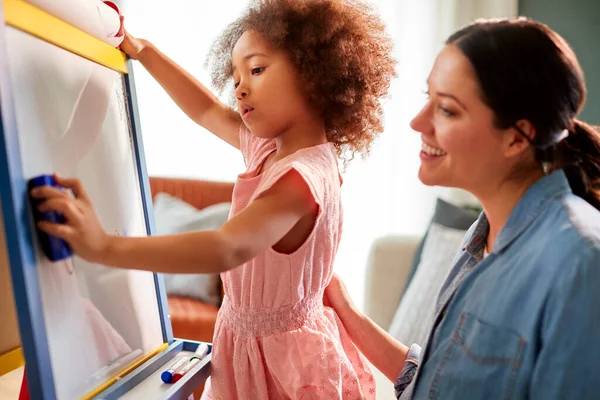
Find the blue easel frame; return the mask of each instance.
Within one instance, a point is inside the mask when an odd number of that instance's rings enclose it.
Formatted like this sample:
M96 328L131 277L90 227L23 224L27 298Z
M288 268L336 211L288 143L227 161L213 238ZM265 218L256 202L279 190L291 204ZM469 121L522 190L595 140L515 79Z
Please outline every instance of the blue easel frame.
M164 365L177 356L180 351L194 352L201 342L176 340L171 346L136 369L136 373L127 376L94 398L94 400L116 400L129 391ZM188 374L175 384L168 389L165 394L158 398L152 400L186 400L190 394L204 382L208 377L210 373L210 369L211 355L210 354L195 368L199 371L194 374ZM212 352L212 345L210 349Z
M124 75L126 94L129 112L138 175L140 179L139 183L142 196L142 200L147 231L148 236L155 234L155 226L149 177L147 171L142 135L137 133L141 131L141 125L138 110L133 68L133 63L131 59L127 61L128 73ZM168 311L167 296L164 280L161 274L154 273L154 278L156 287L159 311L161 315L161 322L163 333L163 338L167 344L173 342L173 333Z
M35 249L33 242L35 235L27 191L27 182L23 174L18 132L8 60L6 41L6 24L0 34L0 201L11 273L20 334L25 361L29 392L32 399L56 400L56 395L50 359L39 283ZM154 274L154 278L162 329L163 341L170 346L140 366L96 397L110 400L115 399L130 390L171 359L180 351L194 351L200 342L178 340L174 339L168 311L167 298L164 281L161 274ZM150 184L147 170L136 97L132 60L127 60L128 73L123 75L138 175L148 236L155 233ZM211 355L202 361L202 367L194 374L189 374L158 399L184 399L209 376ZM0 1L0 19L5 22L3 7Z
M31 398L55 400L55 389L52 375L50 358L38 278L37 264L34 249L31 242L34 236L33 225L27 193L27 183L23 175L13 95L9 69L5 30L3 25L0 35L0 116L1 120L0 151L0 196L7 248L20 333L27 370ZM5 21L3 7L0 6L1 19Z

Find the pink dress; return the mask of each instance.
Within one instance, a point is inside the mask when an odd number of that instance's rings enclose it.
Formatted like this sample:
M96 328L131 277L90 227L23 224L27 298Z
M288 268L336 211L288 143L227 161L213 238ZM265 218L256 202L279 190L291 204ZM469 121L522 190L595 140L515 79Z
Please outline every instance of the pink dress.
M274 140L258 139L243 128L240 134L241 148L248 170L238 177L233 194L232 216L238 213L260 194L293 169L303 177L320 208L314 228L306 242L292 254L282 254L270 249L237 268L222 274L225 296L215 327L212 377L207 383L203 399L350 399L375 399L375 383L368 362L356 349L334 311L323 306L323 291L331 279L333 263L340 239L343 218L340 195L341 178L339 174L336 153L332 144L326 144L300 150L274 164L263 173L258 174L264 161L276 148Z

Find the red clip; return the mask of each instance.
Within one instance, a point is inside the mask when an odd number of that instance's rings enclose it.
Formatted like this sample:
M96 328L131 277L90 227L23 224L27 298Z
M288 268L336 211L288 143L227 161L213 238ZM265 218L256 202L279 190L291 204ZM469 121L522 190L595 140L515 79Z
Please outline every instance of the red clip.
M28 388L27 380L27 376L25 368L24 368L23 372L23 376L19 395L18 400L31 400Z
M121 15L120 11L117 5L111 1L105 0L103 3L114 9L119 15Z
M120 17L120 26L119 30L115 36L115 37L119 37L123 35L123 28L124 30L123 21L123 17L118 7L114 2L106 0L102 2L116 11ZM120 46L117 46L118 49L120 49Z

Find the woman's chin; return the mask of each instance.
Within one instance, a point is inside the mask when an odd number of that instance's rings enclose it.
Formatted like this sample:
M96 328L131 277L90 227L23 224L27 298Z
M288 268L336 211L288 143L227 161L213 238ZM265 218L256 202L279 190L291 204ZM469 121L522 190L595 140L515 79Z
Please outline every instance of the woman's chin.
M443 180L438 176L439 174L432 173L431 171L427 171L422 165L419 170L418 177L419 179L424 185L429 186L442 186L442 182Z

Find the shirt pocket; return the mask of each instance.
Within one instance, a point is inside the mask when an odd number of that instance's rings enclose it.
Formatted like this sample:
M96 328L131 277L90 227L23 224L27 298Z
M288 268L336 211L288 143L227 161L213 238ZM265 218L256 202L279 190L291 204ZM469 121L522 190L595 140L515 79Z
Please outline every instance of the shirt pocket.
M444 357L437 369L430 390L430 399L514 399L514 388L526 346L526 341L515 332L503 327L491 325L481 320L472 314L463 312L450 340Z

